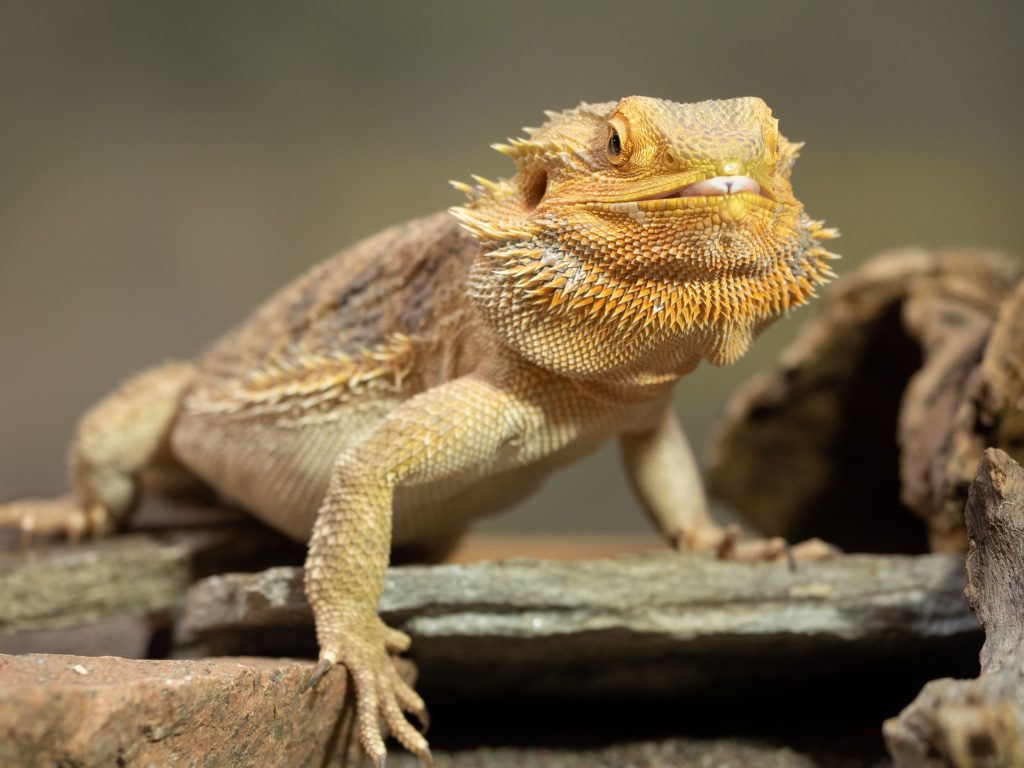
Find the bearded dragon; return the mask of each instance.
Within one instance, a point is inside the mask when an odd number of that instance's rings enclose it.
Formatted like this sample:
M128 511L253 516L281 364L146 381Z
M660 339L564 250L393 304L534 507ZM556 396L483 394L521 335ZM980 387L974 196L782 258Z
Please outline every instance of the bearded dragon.
M740 542L708 517L696 464L671 404L672 385L704 359L717 366L733 363L766 325L812 296L833 275L824 243L838 234L807 215L791 188L790 174L800 146L783 138L768 106L757 97L684 104L651 98L632 97L547 114L547 123L495 148L516 163L516 173L506 180L455 184L468 198L464 205L384 231L323 262L282 290L193 363L171 363L137 375L82 417L70 453L71 497L9 504L0 516L28 527L71 523L89 534L107 533L125 518L156 469L196 479L293 538L310 541L304 577L321 651L314 681L340 663L354 682L361 743L379 766L386 756L381 725L429 765L428 742L403 714L426 715L421 697L397 675L390 656L410 648L409 637L385 625L376 612L392 546L417 545L439 558L473 519L508 506L533 490L545 476L618 435L630 481L657 527L675 548L771 557L781 552L778 540Z

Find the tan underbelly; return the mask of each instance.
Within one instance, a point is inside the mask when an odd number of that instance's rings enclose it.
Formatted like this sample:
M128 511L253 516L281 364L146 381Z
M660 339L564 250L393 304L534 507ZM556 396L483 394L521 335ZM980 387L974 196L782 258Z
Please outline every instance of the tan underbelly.
M182 412L172 434L172 448L180 460L225 499L242 507L264 522L298 541L308 540L338 457L365 437L395 405L383 402L376 410L363 409L356 418L294 427L265 420ZM519 466L498 467L486 466L441 481L397 488L393 509L393 543L398 546L427 544L468 525L472 520L501 511L530 494L552 470L575 460L600 445L608 435L595 434L562 447L553 455L538 457Z
M172 450L183 463L227 501L237 504L269 525L298 540L308 540L335 463L340 455L364 436L384 414L366 412L361 419L300 426L276 425L263 420L204 414L191 414L186 411L180 417L172 434Z
M244 421L191 423L186 416L175 431L172 440L175 452L186 466L218 492L227 501L239 505L264 522L298 541L308 541L337 457L363 434L322 427L298 431ZM398 489L394 500L393 541L398 546L427 543L448 531L462 529L475 518L497 513L531 493L547 474L534 466L523 467L480 479L454 478L447 482Z

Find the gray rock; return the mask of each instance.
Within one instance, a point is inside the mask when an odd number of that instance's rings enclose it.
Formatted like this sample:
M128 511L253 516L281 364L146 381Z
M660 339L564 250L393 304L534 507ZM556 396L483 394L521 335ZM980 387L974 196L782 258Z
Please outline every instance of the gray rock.
M844 556L828 562L802 564L794 571L785 564L737 564L708 557L667 554L565 563L527 560L427 567L390 568L380 609L386 620L414 636L414 653L425 685L463 692L496 688L526 693L606 691L656 693L727 682L777 679L781 675L811 675L839 664L868 666L881 659L908 658L948 648L948 643L980 636L962 593L965 581L963 559L957 556ZM257 574L231 574L206 578L189 589L181 635L191 642L209 642L216 651L247 652L251 643L274 635L273 628L289 633L313 623L301 589L301 569L279 567Z
M820 758L802 753L789 748L739 740L670 739L663 741L641 742L609 746L595 749L511 748L484 748L461 751L437 752L437 764L452 768L596 768L622 768L629 765L638 768L669 766L676 768L864 768L866 762L833 757ZM422 764L410 754L397 754L388 758L388 765L394 768L422 768Z
M131 534L77 546L70 545L0 553L0 588L4 596L0 603L0 634L91 624L105 617L121 615L141 615L166 612L177 605L190 580L189 569L192 556L197 550L210 545L217 534L198 532L164 539L145 534Z
M275 562L301 562L301 548L261 526L246 523L208 528L136 532L78 544L38 542L31 547L0 547L0 652L16 652L26 649L87 654L99 651L129 655L131 650L144 651L155 631L170 625L173 612L180 608L187 586L198 577L222 570L254 570ZM132 643L119 643L104 650L96 646L111 621L123 624L136 619Z

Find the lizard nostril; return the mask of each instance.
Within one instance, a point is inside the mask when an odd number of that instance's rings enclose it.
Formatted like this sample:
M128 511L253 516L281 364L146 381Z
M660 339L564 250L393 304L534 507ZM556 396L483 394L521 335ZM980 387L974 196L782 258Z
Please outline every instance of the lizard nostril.
M741 163L736 161L728 161L721 164L719 176L732 176L741 175L745 172Z

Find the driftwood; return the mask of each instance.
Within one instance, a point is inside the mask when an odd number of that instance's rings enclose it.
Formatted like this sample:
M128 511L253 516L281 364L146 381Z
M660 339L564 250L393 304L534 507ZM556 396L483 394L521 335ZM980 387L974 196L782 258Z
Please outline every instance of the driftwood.
M905 250L882 254L844 277L820 304L819 311L781 358L777 368L750 381L732 399L708 455L710 491L728 501L765 532L795 539L819 536L852 551L962 551L966 543L962 515L968 486L983 448L994 444L1020 456L1024 442L1024 288L1020 261L993 251L963 249L944 251Z
M891 754L902 768L1016 768L1024 765L1024 469L1001 450L990 449L985 452L969 492L966 517L971 542L967 558L967 598L987 636L981 654L981 675L975 680L940 679L929 683L911 705L884 725L884 734Z

